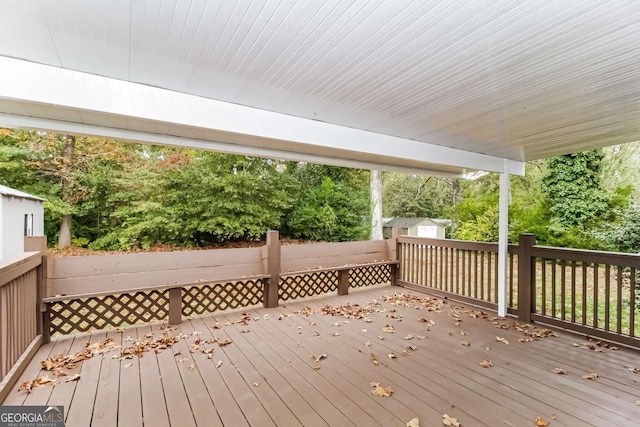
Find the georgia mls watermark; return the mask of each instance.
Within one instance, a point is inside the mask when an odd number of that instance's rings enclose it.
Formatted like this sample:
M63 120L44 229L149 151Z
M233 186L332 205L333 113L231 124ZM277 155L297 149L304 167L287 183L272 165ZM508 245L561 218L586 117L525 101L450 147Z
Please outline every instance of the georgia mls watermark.
M64 427L64 406L0 406L0 427Z

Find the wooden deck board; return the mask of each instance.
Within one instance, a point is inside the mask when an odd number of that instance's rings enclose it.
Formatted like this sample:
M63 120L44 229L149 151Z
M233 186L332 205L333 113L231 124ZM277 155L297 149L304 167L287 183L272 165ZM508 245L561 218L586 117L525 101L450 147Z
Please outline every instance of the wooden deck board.
M140 360L137 358L125 361L117 361L120 365L119 369L120 383L119 392L116 398L118 401L118 412L117 425L120 427L139 427L143 426L142 398L141 389L140 366ZM121 341L124 347L129 346L134 340L138 338L138 328L129 328L122 334Z
M139 372L142 406L143 425L146 427L168 427L170 423L160 369L158 363L157 356L154 352L149 352L138 358L131 361L139 364ZM147 334L152 332L152 327L148 326L135 327L137 337L142 338Z
M77 367L81 380L35 389L31 394L11 393L2 404L46 404L66 406L67 425L176 426L270 426L283 425L328 426L402 426L413 417L420 417L420 426L441 426L443 412L459 418L463 426L532 425L536 416L551 422L552 427L632 425L640 418L640 374L633 374L628 368L640 367L640 352L627 349L594 351L582 346L586 339L561 332L559 338L546 338L530 343L519 342L522 332L497 328L490 320L469 317L465 308L452 303L444 305L440 313L409 307L396 307L381 301L372 315L373 323L316 313L323 305L367 304L397 291L425 297L426 295L400 288L383 287L340 296L288 303L274 309L255 308L248 311L251 318L247 325L239 324L240 311L186 320L171 333L189 335L168 350L144 352L143 357L122 361L112 358L118 351L91 358ZM60 339L42 347L22 375L19 382L49 373L40 369L40 361L49 356L82 350L87 343L110 336L120 344L128 335L134 339L150 332L160 336L158 325L129 328L122 334L103 332ZM205 344L215 349L212 359L198 351L191 353L189 345L198 337L205 340L215 337L233 340L230 345ZM395 388L392 397L373 397L369 383L373 381ZM307 305L316 312L308 317L297 312ZM493 367L484 369L478 363L485 358L493 361ZM580 378L591 371L601 376L594 381ZM419 316L435 321L429 332ZM381 332L387 322L395 327L396 333ZM551 373L554 367L567 370L567 376ZM375 353L381 366L374 366L369 353ZM497 336L509 339L509 345L496 341ZM328 354L318 363L311 356ZM418 346L418 350L405 350L410 344ZM393 351L398 357L392 360L386 356ZM459 344L463 339L469 341L469 347ZM453 318L451 308L462 315ZM212 327L218 320L224 327ZM390 313L402 320L387 317Z

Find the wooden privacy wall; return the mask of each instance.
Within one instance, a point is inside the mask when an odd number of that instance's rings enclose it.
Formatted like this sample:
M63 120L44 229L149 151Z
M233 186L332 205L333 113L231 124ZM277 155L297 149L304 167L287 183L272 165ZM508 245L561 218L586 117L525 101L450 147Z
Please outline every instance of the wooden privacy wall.
M378 241L311 244L280 246L277 232L269 232L266 246L252 248L58 258L50 259L48 268L46 330L58 335L165 320L176 323L185 317L263 304L269 307L277 305L281 301L310 297L336 291L341 294L347 293L349 288L368 286L391 282L395 263L395 241Z

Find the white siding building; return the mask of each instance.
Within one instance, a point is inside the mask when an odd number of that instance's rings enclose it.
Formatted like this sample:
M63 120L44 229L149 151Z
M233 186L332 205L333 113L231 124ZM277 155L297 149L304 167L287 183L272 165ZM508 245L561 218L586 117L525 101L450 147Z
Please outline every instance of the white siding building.
M44 199L7 187L0 184L0 260L7 259L17 254L24 252L24 236L44 236Z

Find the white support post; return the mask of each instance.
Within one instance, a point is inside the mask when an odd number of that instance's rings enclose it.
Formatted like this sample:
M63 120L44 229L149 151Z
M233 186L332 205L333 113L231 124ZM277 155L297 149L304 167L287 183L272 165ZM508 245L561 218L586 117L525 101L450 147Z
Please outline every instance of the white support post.
M506 171L500 175L499 212L499 231L498 254L498 315L504 318L507 314L507 303L508 299L507 276L508 252L508 225L509 187L509 175Z

